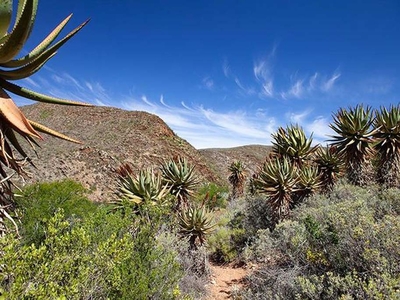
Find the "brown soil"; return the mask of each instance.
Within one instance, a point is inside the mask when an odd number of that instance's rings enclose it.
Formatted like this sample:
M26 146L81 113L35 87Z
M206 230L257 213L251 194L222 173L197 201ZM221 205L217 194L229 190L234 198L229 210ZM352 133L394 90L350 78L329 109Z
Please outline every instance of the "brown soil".
M211 281L209 285L210 295L206 300L217 300L232 299L232 291L244 286L244 278L249 274L250 270L242 267L238 267L229 265L222 265L224 266L216 265L211 265L211 269L212 273Z

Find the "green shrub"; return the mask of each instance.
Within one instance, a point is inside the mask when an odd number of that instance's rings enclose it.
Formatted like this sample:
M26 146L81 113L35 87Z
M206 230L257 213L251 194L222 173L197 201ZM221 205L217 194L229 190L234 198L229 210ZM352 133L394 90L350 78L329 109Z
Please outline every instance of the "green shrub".
M90 201L86 196L86 191L80 183L68 179L68 180L46 183L39 183L25 187L19 195L15 198L17 211L21 218L21 234L25 242L28 244L34 243L38 245L43 241L45 233L43 226L54 214L59 208L63 209L65 217L73 219L85 218L95 211L97 205Z
M199 188L196 198L200 201L204 201L202 200L207 199L206 204L209 209L222 208L226 208L228 202L229 190L227 187L217 185L217 184L212 183L208 183L203 185Z
M254 243L254 238L259 230L270 228L274 225L271 212L265 197L259 195L255 196L240 197L232 200L226 209L221 211L220 219L218 225L213 234L208 238L208 244L212 259L218 262L230 262L236 260L250 259L242 256L243 252L249 244ZM252 256L247 250L244 256Z
M214 234L212 234L208 240L209 249L211 256L214 261L219 263L230 262L237 258L239 253L237 247L235 240L239 238L243 234L243 230L224 227L219 227Z
M273 232L266 230L259 231L256 240L246 251L248 259L255 259L264 265L249 279L249 288L243 292L244 299L264 299L261 295L275 299L394 299L400 297L399 285L400 271L397 264L400 260L400 217L397 211L398 197L394 191L382 191L373 186L367 189L343 184L336 187L329 196L316 196L311 198L300 207L294 210L290 219L278 224Z
M217 226L214 231L209 237L207 241L208 248L211 254L211 258L216 262L222 263L226 262L230 262L236 259L239 259L239 255L246 244L246 235L243 226L243 216L241 212L230 207L221 215Z
M180 267L176 259L175 253L159 244L155 238L156 229L143 223L141 227L132 228L132 222L120 214L109 213L102 207L89 219L85 221L80 220L73 222L64 216L62 210L58 211L43 224L45 237L41 245L32 245L21 244L19 240L10 235L0 239L0 245L3 250L0 260L2 271L0 275L0 283L3 294L7 299L162 299L173 299L174 291L181 276Z

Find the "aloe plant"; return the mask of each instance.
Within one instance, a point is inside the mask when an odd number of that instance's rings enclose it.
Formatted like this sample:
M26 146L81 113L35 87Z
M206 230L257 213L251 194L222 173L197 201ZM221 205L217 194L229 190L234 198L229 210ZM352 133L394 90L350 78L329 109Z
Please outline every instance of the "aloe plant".
M68 137L45 126L28 119L19 109L9 95L8 92L36 101L58 104L71 105L90 106L90 104L57 98L38 93L15 84L14 81L26 78L34 74L42 68L48 60L52 58L63 45L86 25L88 21L84 22L61 39L55 43L58 36L73 15L70 15L64 20L36 47L26 55L20 57L19 55L31 33L35 21L38 4L38 0L19 0L14 26L11 26L13 1L9 0L1 0L0 5L0 123L0 181L1 185L0 196L0 214L11 219L8 213L13 201L12 184L11 178L13 174L24 175L24 163L31 161L17 138L18 134L32 146L37 143L36 140L41 138L40 132L46 133L67 140L78 143L80 142Z
M140 170L136 177L131 171L125 175L123 171L120 171L119 181L118 190L121 196L121 200L125 199L133 203L138 206L144 203L148 203L154 205L159 205L166 201L164 201L169 192L167 186L163 185L161 176L158 174L156 175L152 169L148 169L144 170Z
M303 165L298 172L298 177L297 190L295 194L295 198L294 205L297 205L305 199L316 193L320 190L323 185L320 174L318 171L318 167L314 165Z
M287 215L294 201L293 196L296 191L297 193L297 185L299 181L298 172L298 167L291 162L288 157L283 157L282 159L276 158L266 162L264 164L257 176L253 177L253 184L255 189L258 193L266 195L268 203L274 214L274 221L277 222Z
M325 147L321 147L314 153L314 161L318 168L319 173L321 178L323 192L330 192L337 181L341 177L345 174L345 164L343 160L343 155L337 151L336 147L329 145Z
M179 214L179 221L180 233L184 236L189 238L190 249L196 249L197 240L200 245L204 244L206 237L213 229L217 225L214 222L209 210L203 205L199 207L193 206L184 208Z
M278 131L274 134L272 134L273 141L272 152L276 157L285 157L289 158L292 162L299 166L301 166L317 148L317 146L312 146L312 142L313 140L312 135L309 137L307 137L304 131L300 126L296 125L290 125L285 129L282 127L278 128Z
M188 205L189 196L193 194L195 188L199 182L198 178L195 173L195 167L189 164L186 158L181 157L177 157L177 158L166 161L160 167L163 180L164 184L169 188L171 194L177 199L177 203L176 208L178 210Z
M246 173L244 165L241 161L234 161L236 162L232 162L228 169L231 172L228 178L228 179L232 186L232 197L235 198L239 196L243 195L244 189L244 183L246 179Z
M368 106L358 105L356 107L347 109L341 108L338 112L333 115L333 123L329 126L335 131L336 135L332 136L332 146L336 147L338 152L343 155L347 166L347 176L350 182L356 185L362 185L366 183L367 178L367 163L374 154L373 147L374 140L373 136L378 132L373 127L374 120L371 107Z
M377 176L378 182L387 186L393 187L398 185L400 168L400 105L396 106L391 106L389 110L383 107L375 111L374 127L376 128L374 135L375 142L374 149L376 150L378 158L377 165Z

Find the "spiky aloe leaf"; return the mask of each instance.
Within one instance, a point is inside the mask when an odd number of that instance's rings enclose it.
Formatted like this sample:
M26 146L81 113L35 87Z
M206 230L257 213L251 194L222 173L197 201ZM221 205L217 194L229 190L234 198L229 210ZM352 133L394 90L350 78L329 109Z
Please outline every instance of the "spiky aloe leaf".
M135 176L132 174L128 174L125 176L119 176L119 191L122 197L127 199L135 204L139 205L145 202L154 205L158 204L158 205L162 204L166 196L169 192L168 187L162 184L162 180L160 174L156 175L152 169L145 170L140 170L137 176Z
M52 58L56 53L52 53L51 55L46 56L42 56L38 59L29 64L22 67L18 69L13 70L3 71L0 70L0 77L6 80L17 80L29 77L35 73L46 64L46 62Z
M318 168L319 173L321 177L322 184L322 188L325 192L329 192L337 181L341 177L345 174L345 164L343 155L337 151L336 147L332 146L328 146L324 147L320 147L315 153L314 157L314 161Z
M36 122L29 120L28 121L32 126L32 127L38 131L45 133L64 140L75 143L80 144L82 144L82 142L71 138L54 130Z
M295 203L293 204L297 205L306 198L316 193L322 186L321 176L318 171L318 167L313 165L303 165L298 172L298 179Z
M38 71L46 62L56 54L58 49L83 28L89 21L85 21L66 36L58 42L49 48L50 44L46 39L37 47L31 52L26 56L20 59L16 60L12 60L6 63L0 64L0 66L10 68L20 67L16 69L0 71L0 77L7 80L16 80L20 79L25 78L32 75ZM50 40L53 41L56 37L51 36ZM62 27L66 26L64 23ZM60 33L56 31L57 35ZM70 19L68 17L67 21Z
M4 89L22 97L26 98L40 102L54 104L68 105L79 106L92 106L94 105L88 103L68 100L50 96L32 91L32 90L22 87L19 86L4 80L0 78L0 84Z
M10 26L12 14L12 0L4 0L0 1L0 21L1 19L0 26L0 38L2 38L7 34L9 26Z
M11 99L3 89L7 90L18 95L34 100L44 102L71 105L81 105L90 106L89 104L61 99L41 94L8 82L7 80L15 80L27 77L38 71L56 52L60 47L86 25L87 21L82 24L73 30L65 37L53 45L51 45L72 16L71 15L61 22L36 48L27 55L19 59L14 59L29 36L35 20L38 0L21 0L18 4L18 10L15 24L11 31L0 45L0 85L2 97L7 99L0 102L0 110L3 116L11 126L30 142L32 141L29 136L40 137L20 111L13 104ZM37 123L34 123L37 129L57 137L76 142L77 141ZM0 7L5 12L3 15L7 16L12 4L8 3L2 3ZM14 68L19 66L19 68L7 70L7 68ZM4 21L7 23L7 17Z
M29 122L24 115L15 104L9 96L4 90L0 88L0 113L3 118L5 118L12 128L23 134L36 137L41 138L39 134L35 131Z
M5 67L8 67L13 68L20 67L29 63L35 59L47 49L54 41L68 22L72 16L72 14L70 14L67 18L62 21L40 44L31 51L30 53L23 57L18 59L8 61L8 62L1 64Z
M25 1L20 1L20 8L21 13L19 17L17 17L16 23L12 31L7 37L3 43L0 48L0 63L3 63L9 61L15 57L20 51L24 45L30 33L35 19L37 8L38 0L27 0Z

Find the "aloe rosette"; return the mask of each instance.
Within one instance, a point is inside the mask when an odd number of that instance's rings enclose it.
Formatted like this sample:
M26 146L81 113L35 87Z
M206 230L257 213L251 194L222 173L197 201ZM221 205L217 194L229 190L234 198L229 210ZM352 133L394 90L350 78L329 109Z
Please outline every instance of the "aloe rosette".
M0 213L8 218L7 209L12 201L12 197L10 175L7 175L7 168L18 174L25 174L22 167L29 158L17 138L18 134L31 145L36 144L36 140L41 138L40 131L69 141L80 143L75 140L34 121L27 119L8 94L10 92L19 96L36 101L57 104L87 106L91 106L91 104L58 98L36 92L13 83L15 81L30 77L38 71L53 57L62 46L85 26L88 21L86 21L67 34L64 38L55 41L72 16L70 15L54 28L44 40L26 55L20 56L21 51L25 45L32 31L35 22L38 4L38 0L22 0L18 1L15 23L11 24L12 18L13 0L0 0L0 143ZM15 152L19 154L18 158Z

